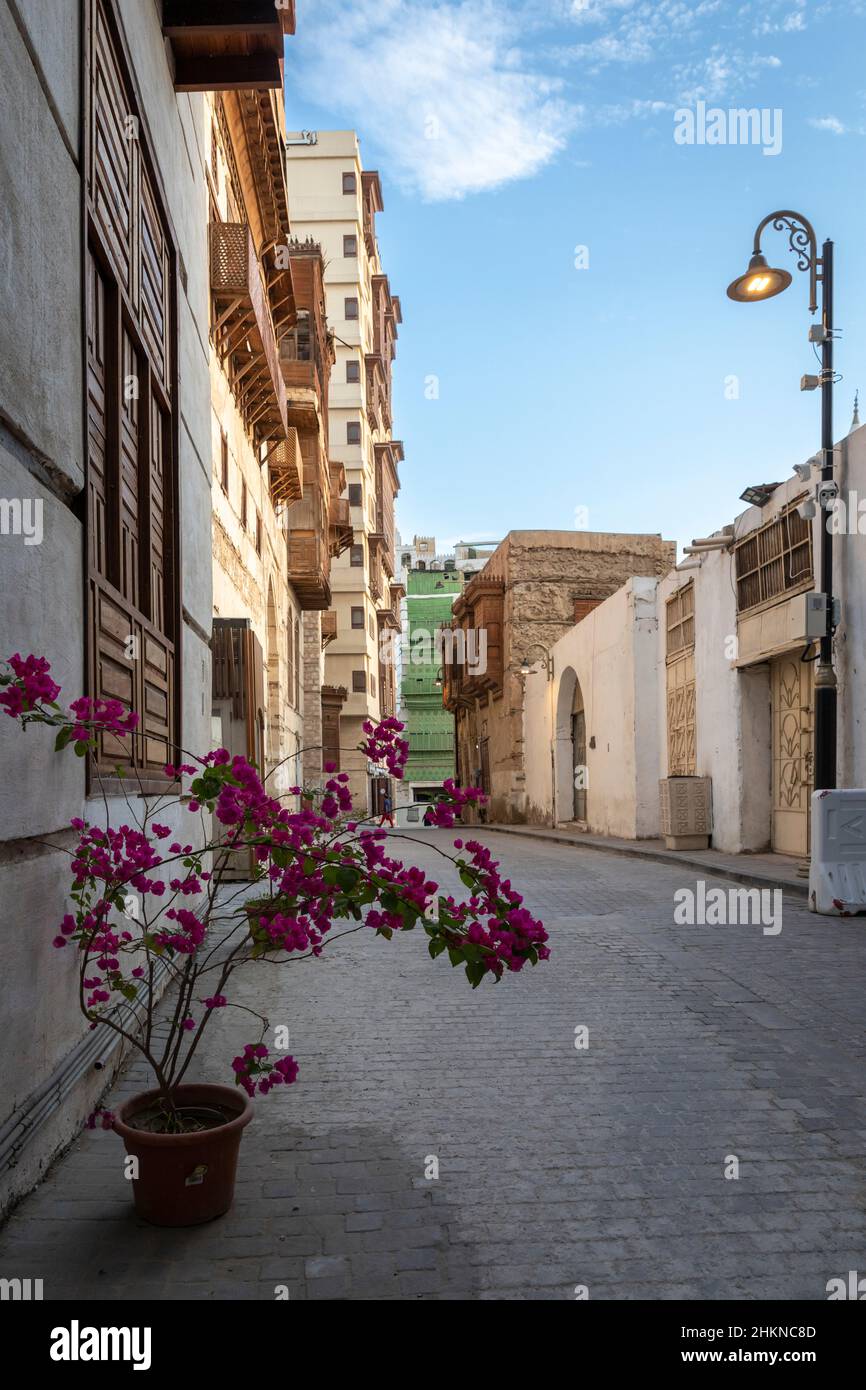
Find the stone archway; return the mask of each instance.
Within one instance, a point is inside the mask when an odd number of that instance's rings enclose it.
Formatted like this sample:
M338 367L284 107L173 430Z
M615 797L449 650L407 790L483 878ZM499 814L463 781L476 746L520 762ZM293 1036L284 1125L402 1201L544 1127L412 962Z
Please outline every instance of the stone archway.
M561 675L557 694L554 736L555 800L555 822L579 820L585 822L587 818L586 729L583 695L577 675L573 668L567 667Z

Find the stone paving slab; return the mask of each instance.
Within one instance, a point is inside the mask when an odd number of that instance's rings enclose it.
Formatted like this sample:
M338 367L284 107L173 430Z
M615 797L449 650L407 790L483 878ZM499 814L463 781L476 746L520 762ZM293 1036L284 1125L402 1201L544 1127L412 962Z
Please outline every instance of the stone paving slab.
M358 931L317 961L242 970L239 998L289 1028L301 1075L295 1086L259 1100L243 1141L235 1206L227 1216L205 1227L165 1232L136 1221L115 1135L87 1131L13 1214L0 1236L0 1276L43 1277L47 1299L273 1300L280 1286L295 1299L571 1299L582 1284L593 1299L824 1299L827 1279L866 1268L866 1039L863 1028L866 934L858 920L815 918L798 897L785 897L782 932L770 938L754 926L674 926L673 893L695 877L689 866L637 861L485 830L481 833L552 932L552 961L473 992L444 956L431 963L420 931L386 942ZM224 1081L233 1052L249 1037L244 1017L225 1010L203 1079ZM450 888L436 851L451 844L449 832L428 831L390 841ZM143 1067L133 1062L115 1085L109 1105L148 1084ZM575 1028L589 1027L589 1048L575 1049ZM739 1178L724 1178L732 1156L739 1161Z
M582 831L576 828L497 824L490 828L498 833L518 835L655 862L677 864L700 868L712 874L725 876L735 881L762 887L779 887L808 899L808 872L804 875L800 871L808 861L776 853L753 853L729 854L714 849L700 850L669 850L663 839L626 840Z

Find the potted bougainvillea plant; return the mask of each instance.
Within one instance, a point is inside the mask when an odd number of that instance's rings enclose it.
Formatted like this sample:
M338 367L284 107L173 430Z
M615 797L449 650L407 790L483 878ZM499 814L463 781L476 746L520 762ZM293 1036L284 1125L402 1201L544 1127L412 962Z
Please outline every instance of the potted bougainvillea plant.
M130 774L123 824L72 820L78 843L69 853L69 910L55 931L54 946L77 952L79 1005L91 1028L111 1029L144 1058L153 1075L154 1087L129 1099L115 1115L100 1108L87 1122L116 1130L131 1157L138 1214L159 1225L191 1225L213 1218L230 1207L241 1134L252 1115L251 1097L296 1082L299 1067L291 1055L273 1055L267 1018L229 998L233 972L258 960L291 963L318 957L342 933L331 930L341 920L388 940L421 924L433 959L446 952L453 967L462 967L472 987L548 957L547 936L481 843L454 839L457 855L445 854L470 894L463 902L441 893L422 869L405 865L387 853L385 832L353 819L347 773L325 768L322 787L272 795L258 769L246 759L219 749L165 766L166 794L141 796ZM138 717L119 702L81 697L64 709L45 657L14 655L0 666L0 706L23 727L42 724L55 730L55 748L86 757L104 732L135 741ZM232 1061L234 1087L193 1081L189 1069L204 1052L214 1014L234 1006L257 1020L256 1034ZM396 778L401 778L408 751L399 720L365 723L361 752ZM431 814L434 824L450 828L462 805L483 799L480 791L447 783ZM250 891L225 877L242 853L256 888L252 911L241 901ZM191 820L188 834L165 824L170 804ZM160 1002L165 976L174 989Z

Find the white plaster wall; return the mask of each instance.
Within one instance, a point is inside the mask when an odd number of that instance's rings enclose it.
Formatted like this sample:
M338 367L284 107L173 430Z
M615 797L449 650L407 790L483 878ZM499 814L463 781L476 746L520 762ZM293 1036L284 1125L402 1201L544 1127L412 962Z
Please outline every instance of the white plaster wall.
M552 695L555 688L546 678L542 661L532 667L532 673L525 678L525 691L523 713L525 791L527 820L532 823L553 824L553 775L552 756L553 740Z
M587 825L592 832L630 839L654 833L653 811L658 764L658 738L654 696L656 617L655 592L657 580L635 577L564 635L552 649L554 679L548 688L540 663L526 679L525 728L528 819L551 823L556 819L555 804L570 805L571 788L566 767L551 768L553 749L557 763L565 765L572 756L568 736L557 750L557 711L561 697L564 703L563 730L568 728L572 687L569 672L576 673L583 694L587 740Z
M666 640L665 604L675 591L693 579L695 590L696 764L696 775L712 778L713 847L731 853L764 847L768 830L770 763L768 681L765 667L747 673L737 670L733 657L736 629L736 605L731 554L724 550L711 550L705 555L687 557L679 569L671 571L660 584L658 599L658 720L660 777L668 776L665 648ZM750 734L746 746L743 741L743 718ZM744 783L748 767L749 786Z
M729 552L718 550L700 558L700 569L695 574L695 639L697 776L712 776L713 806L713 847L736 853L742 848L740 818L743 783L743 755L740 701L741 680L725 645L736 636L736 606L732 577L732 559ZM756 763L750 762L752 775L757 775Z
M31 448L68 495L83 486L81 320L78 288L80 279L79 178L71 153L45 99L34 64L6 3L0 7L0 184L3 190L0 214L0 323L6 327L0 333L0 415ZM57 100L68 113L78 86L76 24L66 33L67 61ZM58 74L58 30L49 22L33 37L48 73Z
M17 0L0 6L0 184L0 497L39 499L43 504L43 541L26 547L21 536L0 536L0 655L45 653L68 701L84 689L83 535L74 500L84 483L82 341L80 314L80 188L78 167L79 45L77 0ZM182 744L195 752L210 747L210 626L212 609L210 495L210 400L208 366L208 262L201 96L174 97L156 3L120 0L120 9L144 109L142 113L178 246L181 587L184 618L181 638ZM54 755L50 733L34 727L24 734L4 715L0 721L0 815L4 832L0 848L0 1036L15 1041L4 1057L5 1102L0 1120L23 1104L85 1034L72 984L73 953L56 951L50 944L65 909L64 857L41 842L65 843L63 827L76 815L103 820L102 799L85 797L84 765L72 755ZM110 1076L104 1072L86 1079L20 1153L17 1166L0 1175L0 1206L31 1186L58 1148L68 1141ZM160 817L193 838L191 816L179 811Z
M841 442L837 456L837 472L841 496L846 508L847 534L834 536L834 591L841 597L842 612L841 623L836 635L835 653L839 686L839 786L866 788L866 429L862 426Z

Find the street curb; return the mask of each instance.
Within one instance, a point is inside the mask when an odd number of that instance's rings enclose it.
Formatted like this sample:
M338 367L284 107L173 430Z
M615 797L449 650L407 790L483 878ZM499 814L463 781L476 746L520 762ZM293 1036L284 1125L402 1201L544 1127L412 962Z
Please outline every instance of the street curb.
M712 865L681 852L665 852L649 849L641 849L636 843L634 848L618 845L601 844L574 836L546 833L542 830L499 824L488 824L484 828L499 833L510 834L543 841L547 843L562 844L609 854L668 865L684 865L701 870L708 876L729 879L743 884L765 888L779 888L784 892L791 893L808 900L809 892L808 880L794 881L780 880L773 875Z

